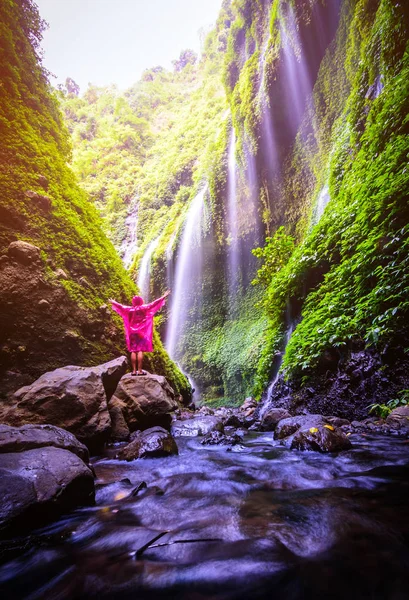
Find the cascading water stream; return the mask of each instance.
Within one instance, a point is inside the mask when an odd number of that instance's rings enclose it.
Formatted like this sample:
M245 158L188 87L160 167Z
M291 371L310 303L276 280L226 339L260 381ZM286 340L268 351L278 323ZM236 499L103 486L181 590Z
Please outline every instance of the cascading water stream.
M318 223L321 217L322 216L327 205L330 200L329 186L325 185L320 192L317 199L314 216L313 223L314 225Z
M237 190L237 182L236 143L236 136L234 128L232 126L228 155L228 178L227 201L227 209L229 236L228 257L228 273L229 295L229 303L230 309L234 308L239 278L239 268L240 254L238 230Z
M177 235L177 229L172 235L168 244L166 248L165 254L166 258L166 267L167 285L170 290L173 286L173 275L174 245Z
M188 211L176 260L175 274L170 306L170 316L165 346L172 359L177 360L177 342L183 332L189 306L189 299L192 295L195 276L201 273L201 265L202 251L193 251L194 246L200 248L202 235L202 227L204 208L204 200L207 189L206 185L199 192L193 200Z
M286 311L286 321L287 325L283 342L282 351L278 354L276 356L274 367L274 373L267 389L267 393L259 414L260 421L261 420L270 407L274 389L278 381L285 351L292 334L297 324L297 320L291 318L290 308L288 304Z
M273 121L270 104L265 85L266 73L265 66L269 40L269 34L260 54L259 66L260 78L260 83L258 93L261 121L261 128L265 145L265 149L268 159L268 163L272 173L278 172L278 157L277 138Z
M145 302L149 302L150 286L151 259L154 252L159 242L159 236L149 244L141 261L138 276L137 284L141 294Z

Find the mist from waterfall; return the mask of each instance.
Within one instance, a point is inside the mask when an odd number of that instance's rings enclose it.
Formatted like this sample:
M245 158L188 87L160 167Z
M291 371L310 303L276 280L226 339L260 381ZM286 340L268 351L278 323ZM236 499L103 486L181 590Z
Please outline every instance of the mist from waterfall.
M200 276L202 269L202 250L201 246L203 218L205 205L204 199L208 188L204 186L193 199L187 213L181 239L175 259L175 269L174 280L170 302L170 314L165 346L171 358L177 360L178 356L177 347L178 341L183 334L193 296L197 290L195 283Z
M297 30L295 17L292 8L289 8L289 13L287 21L287 28L282 30L282 39L283 75L288 86L288 97L293 115L294 122L297 127L301 121L306 107L306 101L312 90L308 69L300 38Z
M138 276L137 284L141 294L145 302L149 302L150 296L150 285L151 263L151 259L153 254L155 250L158 245L160 237L158 237L149 244L145 252L141 261L139 269Z
M266 88L266 58L268 50L269 40L269 33L267 39L260 54L259 67L260 77L260 81L258 93L258 98L260 114L262 137L265 146L265 150L267 157L267 163L272 174L280 170L279 169L277 138L271 110L270 102Z

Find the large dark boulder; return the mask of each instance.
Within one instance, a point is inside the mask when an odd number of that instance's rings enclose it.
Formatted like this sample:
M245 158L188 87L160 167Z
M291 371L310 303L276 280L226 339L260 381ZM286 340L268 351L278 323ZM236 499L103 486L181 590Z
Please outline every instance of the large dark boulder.
M341 429L336 429L330 425L326 424L313 427L300 429L293 437L290 445L291 449L304 450L309 450L323 452L337 452L350 449L352 445L346 434Z
M306 428L317 427L325 424L326 422L325 418L320 415L304 415L281 419L275 427L274 438L277 439L284 439L297 432L301 428Z
M221 420L214 416L202 416L180 421L177 420L173 422L171 430L173 435L176 437L182 436L187 437L193 437L201 435L205 435L213 431L218 431L223 432L224 428Z
M94 367L67 366L44 374L33 383L18 390L12 397L12 406L4 411L2 420L9 425L18 425L30 423L37 424L52 424L72 432L75 436L92 450L97 450L108 440L111 429L111 419L109 414L107 402L127 367L127 360L124 356L104 364Z
M287 410L280 408L271 408L265 412L261 420L261 424L260 426L261 430L266 431L274 431L277 425L281 420L291 418L290 414Z
M9 452L0 454L0 528L21 531L29 529L58 516L62 512L83 505L91 505L94 501L94 478L91 469L76 455L65 449L48 446L19 452Z
M118 459L130 461L141 458L154 458L178 454L178 449L175 441L168 431L161 427L153 427L144 431L138 432L130 443L119 451L118 455Z
M14 453L23 452L28 450L49 447L53 447L67 450L80 458L84 463L88 464L89 460L89 455L87 447L77 440L75 436L66 430L50 425L24 425L21 427L14 427L0 424L0 453Z
M109 411L120 409L127 427L132 431L145 429L157 425L169 429L171 421L171 413L179 408L174 391L168 383L165 377L148 373L146 376L134 376L127 374L121 379L109 404Z

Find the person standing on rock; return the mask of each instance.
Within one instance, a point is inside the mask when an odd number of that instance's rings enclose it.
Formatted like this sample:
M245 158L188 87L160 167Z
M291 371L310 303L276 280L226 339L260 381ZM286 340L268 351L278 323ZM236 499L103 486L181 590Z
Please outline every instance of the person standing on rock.
M132 374L134 376L146 375L146 371L142 371L143 356L143 352L153 352L153 318L156 312L162 308L170 292L168 289L162 297L148 304L144 304L142 297L136 295L132 299L132 306L123 305L110 298L112 309L122 317L124 324L126 341L128 350L131 354Z

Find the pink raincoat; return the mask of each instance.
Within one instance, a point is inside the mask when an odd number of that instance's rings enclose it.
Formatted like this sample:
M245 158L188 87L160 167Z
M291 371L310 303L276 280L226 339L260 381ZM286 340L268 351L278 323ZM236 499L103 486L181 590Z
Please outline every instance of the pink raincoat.
M145 305L141 297L134 297L133 302L133 306L126 306L114 301L112 303L112 308L123 318L127 348L129 352L139 352L137 351L149 352L153 352L153 345L152 341L153 335L153 317L156 312L162 308L166 301L166 297L162 297L150 303ZM134 305L137 298L142 303L138 305Z

